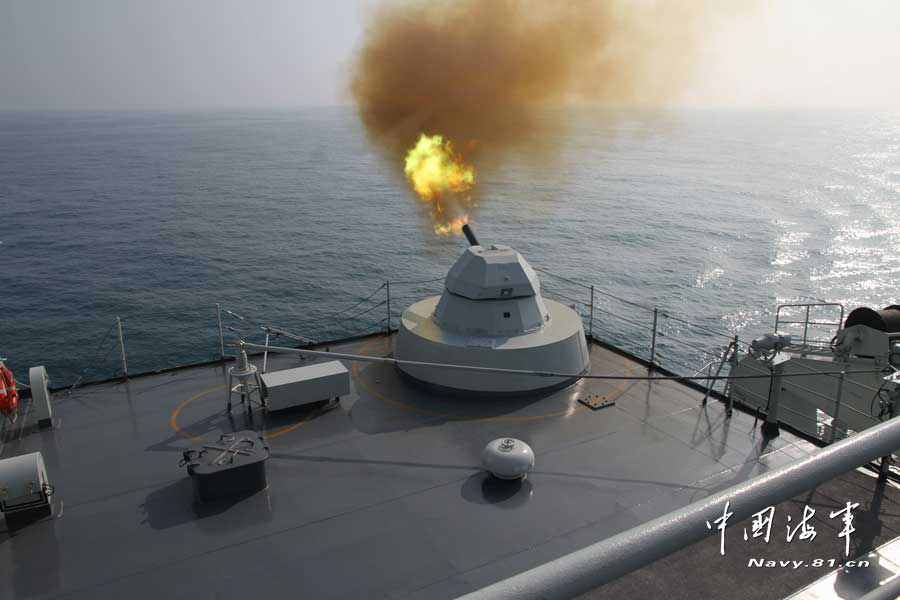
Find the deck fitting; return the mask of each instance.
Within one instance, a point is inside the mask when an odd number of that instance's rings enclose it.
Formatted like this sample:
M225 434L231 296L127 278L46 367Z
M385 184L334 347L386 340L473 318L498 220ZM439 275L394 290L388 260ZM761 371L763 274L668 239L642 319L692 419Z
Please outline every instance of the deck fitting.
M615 405L615 400L602 396L603 397L596 395L583 398L578 398L578 402L593 410L597 410Z

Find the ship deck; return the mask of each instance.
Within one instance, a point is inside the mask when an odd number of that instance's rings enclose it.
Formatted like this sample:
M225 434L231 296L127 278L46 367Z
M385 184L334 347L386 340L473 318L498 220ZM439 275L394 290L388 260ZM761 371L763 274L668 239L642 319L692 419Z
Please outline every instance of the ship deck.
M753 416L737 411L727 419L724 405L715 399L702 406L702 393L677 381L581 381L564 389L532 397L493 399L452 397L409 383L391 365L351 363L352 391L335 408L309 407L283 414L237 408L226 414L224 366L208 365L89 386L54 395L54 429L35 430L26 416L4 432L0 458L42 451L54 489L54 516L13 533L0 531L0 598L240 598L285 595L304 598L452 598L560 556L815 451L815 445L786 431L776 438L763 438ZM233 501L199 505L194 502L192 483L179 463L182 451L209 433L245 429L264 431L271 447L267 490ZM500 485L480 469L480 453L486 442L499 437L517 437L533 446L537 466L524 482ZM590 344L592 373L647 374L641 363L601 345ZM331 351L383 356L392 354L394 336L373 336L331 345ZM612 589L641 597L641 583L655 580L649 571ZM269 356L268 371L309 364L295 356ZM586 395L613 398L615 405L594 411L577 402ZM717 570L714 551L701 564L684 558L698 573ZM896 497L878 506L897 514ZM759 579L759 573L745 568L739 575ZM843 545L835 539L834 557Z

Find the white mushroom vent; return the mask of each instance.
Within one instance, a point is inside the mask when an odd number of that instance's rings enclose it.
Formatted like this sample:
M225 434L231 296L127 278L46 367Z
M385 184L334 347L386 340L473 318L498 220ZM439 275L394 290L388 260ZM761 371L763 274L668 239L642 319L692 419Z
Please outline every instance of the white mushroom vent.
M530 446L523 441L511 438L501 438L494 440L487 444L482 453L482 461L486 470L496 477L502 479L523 479L534 466L534 454Z

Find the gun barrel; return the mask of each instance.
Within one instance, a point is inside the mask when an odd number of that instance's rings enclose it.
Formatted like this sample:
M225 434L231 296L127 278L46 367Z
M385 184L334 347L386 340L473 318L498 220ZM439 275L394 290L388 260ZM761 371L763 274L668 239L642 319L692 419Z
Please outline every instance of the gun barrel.
M480 245L474 233L469 224L464 224L462 227L462 231L467 239L471 246L475 246Z

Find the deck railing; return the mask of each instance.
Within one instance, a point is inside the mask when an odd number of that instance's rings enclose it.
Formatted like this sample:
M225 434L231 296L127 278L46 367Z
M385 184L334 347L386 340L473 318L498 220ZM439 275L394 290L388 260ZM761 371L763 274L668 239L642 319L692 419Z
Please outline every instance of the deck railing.
M114 316L109 328L100 336L95 351L83 354L74 381L54 382L55 387L76 387L90 382L115 379L187 364L231 359L238 339L268 344L281 339L304 345L381 332L394 332L404 309L413 302L442 292L444 277L426 279L386 281L338 310L306 319L275 319L258 313L251 307L230 307L217 302L214 306ZM693 323L659 307L652 307L600 290L597 286L576 281L539 268L543 276L542 293L547 297L571 306L582 316L587 337L620 347L648 363L650 369L662 369L679 375L716 374L727 368L734 349L740 343L736 335L713 327ZM725 391L726 385L722 380L712 380L707 391ZM180 333L191 332L191 342L169 333L173 325ZM186 360L164 362L167 355L185 356Z
M241 340L264 345L284 343L303 346L361 336L395 331L404 309L413 302L442 293L444 277L426 279L385 281L367 293L360 294L335 311L316 314L305 319L274 319L251 307L198 306L182 310L169 309L114 317L97 345L83 344L94 351L80 354L74 381L50 381L53 389L74 388L89 382L116 379L176 367L232 358L236 344ZM729 413L733 402L727 375L736 364L739 350L748 347L737 335L710 324L695 323L673 314L668 310L611 294L592 285L536 268L542 275L542 295L573 307L582 317L586 334L593 341L604 342L624 350L647 364L649 371L658 370L684 377L704 375L710 379L692 383L705 387L704 405L710 394L718 393L727 399ZM829 443L849 434L839 426L840 413L857 409L842 402L840 391L837 398L825 398L835 403L832 416L824 416L809 433ZM833 326L835 321L819 322L815 310L840 307L832 304L784 305L778 311L775 325L791 324L792 318L781 319L786 310L799 310L804 314L805 343L816 342L816 337L808 335L811 326ZM818 397L826 397L792 380L784 385ZM864 385L849 378L843 379L839 391L846 385ZM768 398L756 398L758 405L768 405ZM173 327L187 335L169 335ZM267 355L263 356L263 369L267 364ZM875 423L881 418L867 415ZM789 405L780 408L791 413Z
M336 311L316 313L304 319L274 318L253 307L230 307L219 303L182 309L169 309L115 316L96 346L87 339L81 345L94 350L76 354L78 362L66 355L68 370L78 374L67 381L51 380L51 389L74 389L88 382L106 381L183 366L230 360L239 340L264 345L284 343L305 346L395 331L403 311L411 303L442 292L444 277L426 279L386 281L351 300ZM592 285L536 268L542 275L542 295L573 307L582 317L587 338L621 348L647 365L649 371L657 370L680 377L707 377L690 384L704 387L703 405L711 394L718 393L727 400L729 414L734 406L728 375L737 363L739 351L748 347L737 335L710 324L693 323L664 309L617 296ZM866 386L850 378L841 378L836 399L811 390L798 381L784 382L785 386L835 403L832 415L819 414L815 425L807 433L829 443L850 433L839 426L839 416L845 411L861 412L841 401L845 385ZM832 304L782 305L777 314L776 327L794 320L781 318L785 310L800 310L806 318L801 323L808 334L801 339L810 345L816 337L808 335L811 326L835 326L835 321L820 322L813 311L841 306ZM761 406L769 406L769 399L743 388ZM762 410L768 419L775 419L777 410ZM875 424L886 415L865 415ZM46 363L52 378L55 369L52 359ZM787 412L798 412L785 405L780 407ZM263 371L269 361L264 353ZM174 327L181 335L170 335ZM876 395L880 390L867 388Z
M782 304L776 308L775 332L796 334L796 343L805 346L815 346L827 347L840 330L844 321L844 308L842 304L836 303L802 303L798 304Z
M651 369L662 368L675 374L688 375L721 373L742 343L737 335L709 325L697 324L675 315L665 309L636 302L599 289L595 286L557 275L549 271L537 268L539 272L547 276L542 282L542 293L547 297L568 304L579 311L585 321L585 331L590 338L609 342L648 362ZM709 380L707 395L713 391L725 393L726 383L721 380Z

